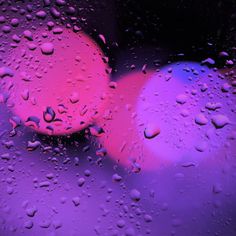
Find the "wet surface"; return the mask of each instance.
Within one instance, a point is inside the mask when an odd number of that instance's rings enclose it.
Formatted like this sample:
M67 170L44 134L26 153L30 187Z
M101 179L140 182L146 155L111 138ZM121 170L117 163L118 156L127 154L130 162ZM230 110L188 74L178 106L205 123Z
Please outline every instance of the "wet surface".
M67 1L63 0L25 1L0 1L0 218L0 236L76 236L80 235L125 236L157 235L196 236L236 236L236 230L236 96L235 50L230 32L233 5L220 2L209 3L215 10L207 25L201 27L194 20L190 22L193 28L189 29L187 22L182 21L192 12L185 0L178 4L173 2L173 10L163 3L159 4L160 9L154 13L155 7L152 2L137 4L132 1ZM173 24L166 17L172 12L183 13L182 17L172 14ZM219 31L216 35L211 22L217 19ZM191 13L196 16L199 9L206 9L203 3ZM199 15L204 19L208 16L207 9ZM184 35L176 35L176 40L168 37L180 32ZM217 12L219 7L225 10L225 14ZM229 23L223 29L222 22ZM167 33L167 25L172 26ZM180 11L178 6L185 6Z

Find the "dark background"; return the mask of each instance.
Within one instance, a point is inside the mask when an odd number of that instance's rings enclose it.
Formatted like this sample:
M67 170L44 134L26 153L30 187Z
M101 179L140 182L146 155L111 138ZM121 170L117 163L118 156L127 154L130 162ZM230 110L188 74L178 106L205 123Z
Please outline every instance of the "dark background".
M220 51L225 50L234 58L236 35L235 31L236 23L236 0L101 0L97 1L93 0L70 0L65 1L51 0L18 0L12 1L0 0L0 8L4 8L21 6L28 4L35 8L32 12L43 8L49 11L52 6L58 9L61 13L62 18L56 20L79 26L93 37L99 44L109 57L111 66L116 65L118 56L121 51L133 50L131 48L145 48L150 47L159 50L167 50L171 60L189 60L200 61L209 57L216 58ZM104 35L107 43L104 45L98 35L100 34ZM73 7L75 11L73 12L68 11L68 7ZM31 12L26 6L26 11ZM181 53L185 55L176 56ZM15 14L13 10L12 14Z
M88 28L94 28L105 36L107 40L109 48L108 53L114 63L117 51L128 48L150 46L158 48L167 48L171 53L173 58L178 59L177 54L183 53L182 59L187 60L202 60L208 57L216 57L220 51L224 50L231 54L234 53L232 49L235 45L236 33L235 35L236 17L236 1L232 0L216 1L218 0L151 0L119 0L109 1L111 0L97 2L93 1L86 1L95 9L94 13L98 15L98 20L91 17L92 21L88 19ZM114 42L118 43L118 48L114 46Z

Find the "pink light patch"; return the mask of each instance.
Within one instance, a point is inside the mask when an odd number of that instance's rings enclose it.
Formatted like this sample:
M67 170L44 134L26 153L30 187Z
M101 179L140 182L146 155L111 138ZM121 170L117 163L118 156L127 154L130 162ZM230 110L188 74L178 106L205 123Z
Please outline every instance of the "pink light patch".
M142 139L139 136L138 130L136 126L136 107L137 97L142 87L154 72L155 71L147 71L146 75L141 72L135 72L122 76L120 80L117 81L117 87L112 91L109 105L102 120L99 120L99 125L101 125L105 132L99 139L100 143L106 148L108 155L120 164L136 171L140 169L149 170L156 169L160 164L159 159L153 155L153 152L144 147Z
M43 134L56 135L61 135L70 134L81 130L93 123L103 110L105 101L105 95L109 77L107 71L107 66L103 60L104 55L92 39L91 39L82 32L76 33L64 28L60 34L55 34L51 31L38 30L32 34L33 41L23 37L19 46L11 51L9 59L11 62L9 66L14 72L14 77L5 77L2 83L4 88L10 95L7 106L11 107L13 112L21 118L24 124Z

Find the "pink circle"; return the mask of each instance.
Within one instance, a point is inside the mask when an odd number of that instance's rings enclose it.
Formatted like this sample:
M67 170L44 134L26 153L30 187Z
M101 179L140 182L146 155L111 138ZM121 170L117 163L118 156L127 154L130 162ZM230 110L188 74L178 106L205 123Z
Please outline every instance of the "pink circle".
M3 86L10 96L8 100L8 104L14 113L20 117L25 125L30 127L38 132L51 135L61 135L70 134L81 130L93 123L95 119L99 116L104 106L106 89L109 77L107 71L107 67L103 54L97 45L87 36L83 32L75 33L68 29L63 29L63 32L59 34L54 34L50 31L39 30L32 35L33 41L26 38L22 38L20 43L16 49L12 49L10 53L11 68L14 72L14 77L4 79Z
M137 97L146 82L155 72L150 70L145 74L141 72L135 72L121 76L117 83L117 87L111 91L110 100L104 115L103 118L98 120L98 124L102 127L105 133L98 138L100 143L106 150L109 156L118 163L135 171L139 169L148 170L153 170L160 166L160 160L153 153L143 146L143 142L139 135L139 132L136 126L136 118L137 114L136 109Z

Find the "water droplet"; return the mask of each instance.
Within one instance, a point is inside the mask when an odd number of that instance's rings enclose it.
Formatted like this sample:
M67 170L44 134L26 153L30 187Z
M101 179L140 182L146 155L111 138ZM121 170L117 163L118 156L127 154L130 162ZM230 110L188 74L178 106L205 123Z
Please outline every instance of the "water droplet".
M47 110L43 112L43 117L45 121L49 123L54 121L55 117L56 117L56 113L54 111L51 107L47 107L46 109Z
M136 201L140 201L141 197L141 193L136 189L132 189L130 192L130 197L133 201L138 202Z
M201 125L206 125L208 123L208 119L206 118L204 114L200 113L201 114L196 115L195 120L196 124Z
M148 124L144 131L144 134L145 138L150 139L154 138L158 135L159 135L161 131L160 130L159 126L158 126L154 124Z
M41 48L41 50L42 54L46 55L50 55L53 54L54 50L54 45L53 44L48 42L49 43L43 43L40 48Z
M220 114L218 115L214 115L212 118L212 122L215 127L215 128L220 129L218 128L222 128L228 124L229 124L230 121L229 120L227 116Z

